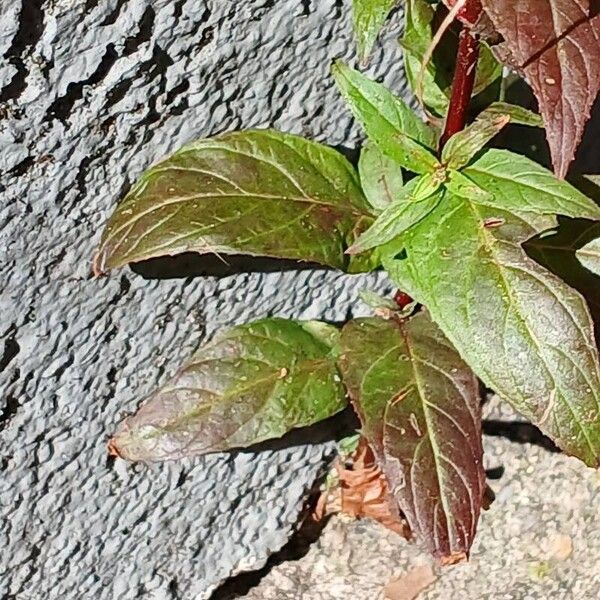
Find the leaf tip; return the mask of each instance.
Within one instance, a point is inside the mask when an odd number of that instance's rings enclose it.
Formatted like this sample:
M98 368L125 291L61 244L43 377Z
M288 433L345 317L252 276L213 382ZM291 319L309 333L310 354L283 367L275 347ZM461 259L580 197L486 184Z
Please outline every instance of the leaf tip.
M342 70L344 63L339 58L335 58L331 63L330 71L334 76Z
M107 451L110 456L120 458L124 458L123 454L122 454L117 441L115 437L111 437L107 444Z

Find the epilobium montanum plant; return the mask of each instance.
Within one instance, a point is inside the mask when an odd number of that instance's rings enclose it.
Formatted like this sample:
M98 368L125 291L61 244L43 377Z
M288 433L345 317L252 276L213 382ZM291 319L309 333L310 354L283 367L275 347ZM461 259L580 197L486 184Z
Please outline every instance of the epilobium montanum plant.
M591 178L579 187L565 181L600 85L600 15L590 0L464 0L433 3L426 0L405 0L403 46L406 75L421 106L423 119L390 91L339 60L332 67L332 77L367 136L356 170L338 151L301 137L269 129L234 132L190 143L144 173L107 222L95 260L96 273L146 259L185 252L257 255L317 263L354 274L382 268L412 302L394 309L385 298L373 317L351 320L340 329L322 322L269 318L227 330L199 349L164 388L158 390L120 427L108 445L113 453L132 461L159 461L247 446L330 417L351 403L361 422L362 432L388 482L390 506L405 517L414 535L445 563L469 556L486 486L482 463L481 418L478 378L546 434L565 452L596 468L600 462L600 366L590 311L582 295L550 270L549 255L572 264L576 256L588 271L600 273L600 207L579 189L598 191ZM353 0L360 64L364 63L395 0ZM544 125L554 172L520 154L489 145L508 124L521 137ZM505 101L517 73L525 79L535 95L540 115ZM566 238L557 228L557 220L579 227L577 237Z

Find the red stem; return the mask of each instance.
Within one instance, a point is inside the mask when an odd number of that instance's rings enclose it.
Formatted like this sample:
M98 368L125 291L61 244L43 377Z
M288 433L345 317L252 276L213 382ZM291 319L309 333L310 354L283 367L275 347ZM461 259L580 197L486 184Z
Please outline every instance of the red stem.
M472 26L476 24L480 18L483 11L482 3L481 0L469 0L466 4L460 11L457 17L462 21Z
M479 40L471 34L468 28L463 26L459 38L459 43L450 101L444 131L440 140L440 151L450 137L464 128L467 121L469 104L473 93L476 74L476 68L479 55ZM482 5L480 0L469 0L459 14L459 18L464 22L475 24L478 20L482 12ZM401 309L410 303L413 299L407 294L399 290L395 294L394 299Z
M463 27L460 34L455 70L452 86L451 97L444 131L440 140L440 150L450 137L464 128L467 122L468 110L474 87L477 63L479 55L479 40L471 34L469 28ZM480 0L469 1L459 16L470 23L476 22L482 10Z

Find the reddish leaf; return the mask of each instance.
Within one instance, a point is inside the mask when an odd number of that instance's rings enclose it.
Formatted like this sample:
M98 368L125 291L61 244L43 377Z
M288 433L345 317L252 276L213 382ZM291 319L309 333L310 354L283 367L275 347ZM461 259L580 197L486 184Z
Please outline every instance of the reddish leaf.
M564 178L573 159L594 102L600 90L600 2L596 0L518 0L513 2L493 0L483 0L484 8L494 25L505 41L497 47L499 58L517 70L528 80L537 98L545 124L555 172L558 177Z
M466 557L472 543L481 507L485 481L482 460L480 411L477 380L426 313L420 313L406 322L373 318L350 321L343 329L340 363L344 379L363 426L363 434L368 440L387 478L392 493L415 535L427 545L430 551L444 563L451 563Z

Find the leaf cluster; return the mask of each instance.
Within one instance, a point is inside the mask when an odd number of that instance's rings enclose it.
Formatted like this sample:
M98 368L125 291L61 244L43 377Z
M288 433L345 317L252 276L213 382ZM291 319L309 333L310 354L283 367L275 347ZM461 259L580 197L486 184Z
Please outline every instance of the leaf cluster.
M331 417L351 404L361 420L361 435L367 440L389 484L391 509L403 513L413 531L441 561L453 562L469 555L482 505L485 482L482 460L479 378L551 438L564 451L595 467L600 463L600 365L591 316L584 298L523 245L536 240L539 251L556 230L557 217L587 220L585 243L575 241L566 248L589 270L600 275L599 205L563 178L575 148L549 115L545 87L531 77L543 116L498 99L502 69L496 44L482 47L474 99L485 107L441 148L438 117L447 112L450 89L448 54L431 52L442 7L422 0L407 0L403 44L407 77L433 118L427 123L388 89L339 61L331 69L340 91L367 135L356 169L341 154L317 142L269 129L230 133L191 143L145 172L107 222L94 262L97 273L138 261L186 252L265 256L311 262L354 273L382 268L414 301L403 309L369 292L364 297L378 316L348 321L341 329L328 324L270 318L233 328L203 346L168 382L122 423L110 443L111 452L131 460L153 461L178 458L251 445ZM546 122L557 175L521 154L490 146L495 136L508 125L540 127ZM529 77L528 52L553 58L535 40L524 46L524 36L499 3L484 2L487 18L503 36L512 64ZM394 2L389 0L354 0L354 20L361 58L365 61ZM557 74L563 84L558 112L586 104L596 85L596 56L583 100L569 87L572 75ZM579 22L560 38L554 51L559 56L565 39L599 39L597 17L589 13L585 32ZM569 0L525 1L532 11L542 3L570 15L574 10ZM575 117L573 139L581 135L581 118ZM447 36L442 43L452 47L456 40Z

